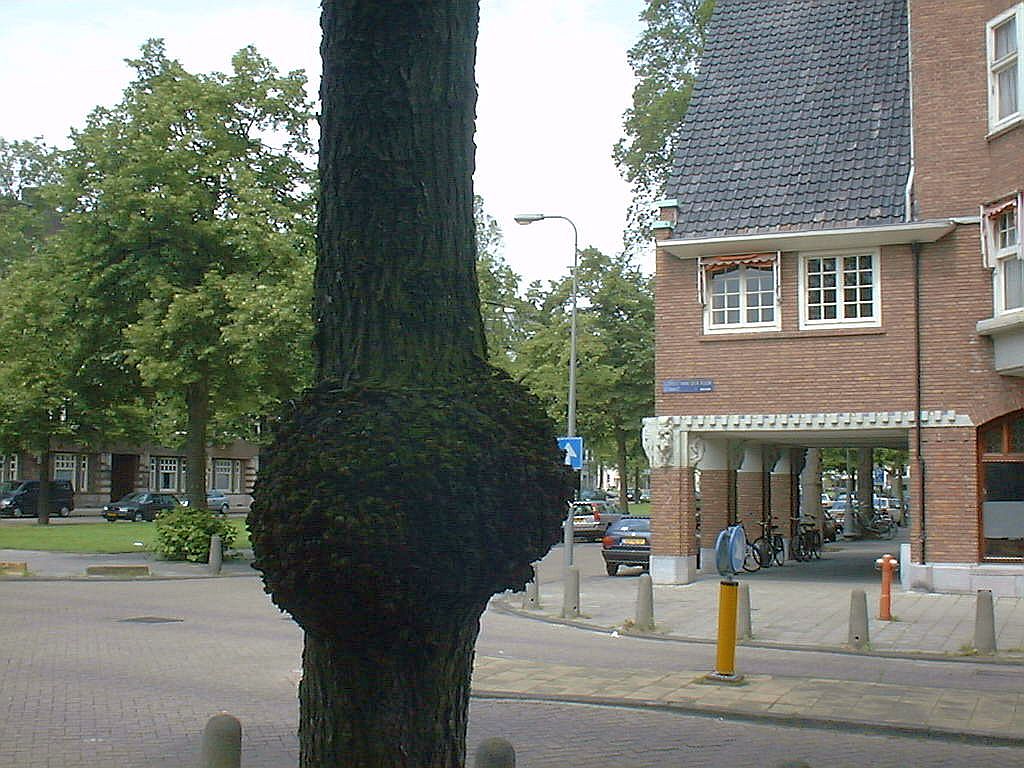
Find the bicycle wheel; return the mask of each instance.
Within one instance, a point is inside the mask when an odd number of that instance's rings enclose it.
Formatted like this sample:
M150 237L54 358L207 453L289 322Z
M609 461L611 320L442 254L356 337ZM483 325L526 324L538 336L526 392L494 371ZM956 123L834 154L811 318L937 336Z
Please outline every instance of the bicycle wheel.
M759 570L761 566L760 555L753 543L748 542L747 544L743 566L743 570L747 572L755 572Z
M784 540L781 534L773 534L771 539L772 555L775 564L779 566L783 566L785 559L785 547Z
M821 551L822 541L820 531L814 530L809 533L809 554L808 558L821 559Z
M753 541L752 546L755 551L757 560L762 568L766 568L771 567L772 561L772 548L769 540L762 535Z
M801 562L808 559L808 553L806 547L805 535L801 532L791 540L791 556L796 560Z
M882 530L881 533L881 537L888 540L894 538L896 525L892 521L888 521L888 522Z

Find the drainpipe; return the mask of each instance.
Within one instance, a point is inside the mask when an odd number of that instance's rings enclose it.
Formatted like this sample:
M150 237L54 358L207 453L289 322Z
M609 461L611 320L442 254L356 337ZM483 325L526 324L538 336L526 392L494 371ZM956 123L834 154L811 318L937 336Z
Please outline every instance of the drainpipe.
M918 500L920 525L919 540L921 551L921 565L926 564L926 542L925 463L922 457L922 408L923 404L922 383L921 313L921 244L914 241L911 245L914 262L914 339L915 361L915 478L915 492Z

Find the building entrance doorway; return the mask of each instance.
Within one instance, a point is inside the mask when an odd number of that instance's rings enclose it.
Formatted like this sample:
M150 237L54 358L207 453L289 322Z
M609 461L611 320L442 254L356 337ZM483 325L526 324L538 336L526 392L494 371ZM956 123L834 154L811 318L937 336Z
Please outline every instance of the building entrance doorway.
M139 468L139 456L132 454L111 454L111 501L117 500L134 491Z
M1024 412L1017 412L982 427L979 431L979 469L982 539L982 560L1015 561L1024 560Z

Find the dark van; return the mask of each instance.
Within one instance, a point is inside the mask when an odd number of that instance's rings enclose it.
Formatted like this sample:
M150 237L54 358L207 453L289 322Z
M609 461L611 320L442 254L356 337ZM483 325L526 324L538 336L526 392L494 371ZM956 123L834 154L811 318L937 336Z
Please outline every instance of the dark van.
M38 498L40 487L39 480L13 481L0 483L0 516L13 517L38 516ZM70 482L66 480L49 481L49 497L50 515L69 516L74 507L74 491Z

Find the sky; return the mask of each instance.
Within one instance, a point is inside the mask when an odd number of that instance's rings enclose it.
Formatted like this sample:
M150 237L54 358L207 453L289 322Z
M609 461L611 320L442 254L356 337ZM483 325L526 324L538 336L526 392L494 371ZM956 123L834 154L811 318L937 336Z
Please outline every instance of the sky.
M567 216L577 226L581 249L592 245L607 253L619 253L630 192L611 159L611 148L621 136L622 114L629 108L634 81L625 54L639 36L642 0L482 0L477 63L478 94L475 189L503 230L506 260L525 282L554 280L567 274L572 262L573 229L563 220L551 220L520 227L512 218L520 212ZM319 87L319 0L0 0L0 137L10 140L42 137L51 145L64 146L70 129L81 126L94 106L116 104L133 73L123 60L136 55L146 38L164 37L168 54L193 72L229 71L231 54L251 43L282 71L305 69L310 79L310 95L315 97Z

